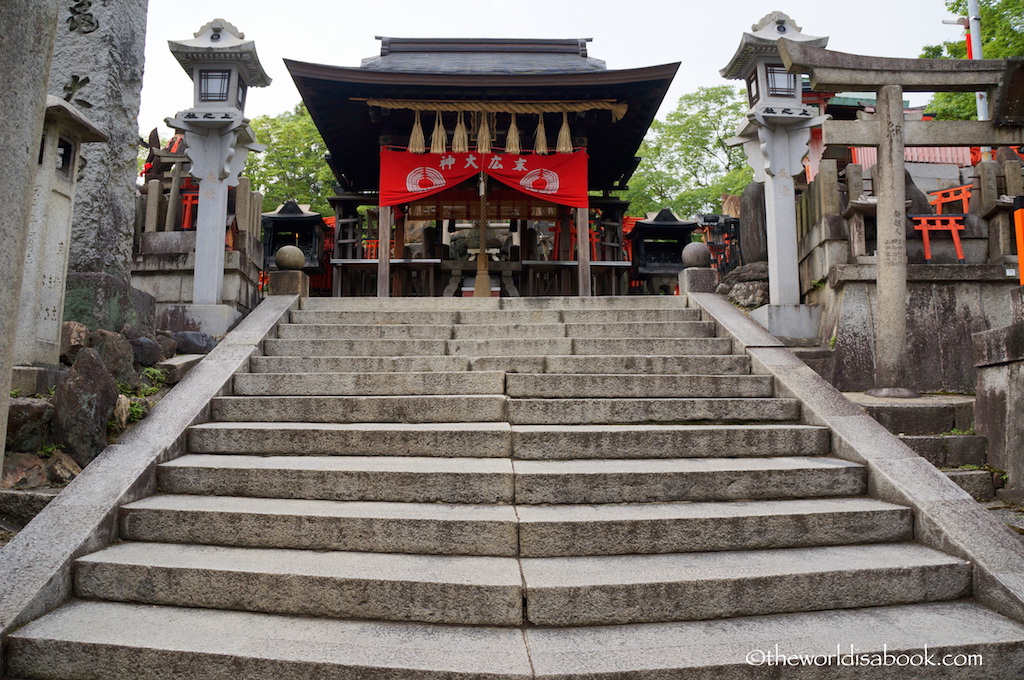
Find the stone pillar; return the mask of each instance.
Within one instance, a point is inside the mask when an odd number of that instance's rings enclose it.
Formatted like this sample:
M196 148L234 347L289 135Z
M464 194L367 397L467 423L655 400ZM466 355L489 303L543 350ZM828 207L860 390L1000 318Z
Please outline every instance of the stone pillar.
M0 395L9 395L14 355L14 327L17 320L34 176L38 158L46 101L46 75L49 71L60 4L54 0L4 0L0 5L0 24L5 32L0 44L0 101L5 119L0 141L0 156L4 164L4 175L0 185L0 203L4 208L0 213L0 271L4 272L7 283L0 293L0 337L6 339L0 345ZM5 396L0 399L0 431L6 432L9 399ZM0 469L2 469L4 444L0 441Z
M877 114L881 132L876 170L875 192L878 198L877 209L877 266L875 332L876 388L899 388L906 384L905 368L906 364L907 320L906 195L904 176L904 118L901 86L887 85L878 89Z
M765 204L768 227L767 232L767 243L769 270L770 305L800 304L799 270L796 228L796 208L794 184L791 167L787 160L796 155L791 150L791 134L787 129L773 127L761 129L770 149L769 154L773 160L766 172L765 187Z
M130 278L134 232L138 139L138 119L143 73L148 0L120 0L116 2L61 0L59 4L59 23L48 92L74 105L108 136L110 142L90 145L83 150L84 165L79 176L73 226L69 266L72 272L104 273L126 285Z
M220 178L217 171L212 171L199 179L199 200L197 212L195 266L193 301L195 305L219 305L222 301L224 270L225 233L228 202L228 183Z

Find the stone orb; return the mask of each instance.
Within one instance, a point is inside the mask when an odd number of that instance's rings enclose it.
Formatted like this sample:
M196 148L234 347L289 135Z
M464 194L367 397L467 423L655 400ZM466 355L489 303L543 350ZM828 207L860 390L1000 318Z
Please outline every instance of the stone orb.
M302 270L305 264L305 254L298 246L287 245L280 248L275 255L275 262L279 270Z
M710 251L706 244L699 242L691 242L684 247L682 251L682 261L685 266L692 267L706 268L710 267L711 257Z

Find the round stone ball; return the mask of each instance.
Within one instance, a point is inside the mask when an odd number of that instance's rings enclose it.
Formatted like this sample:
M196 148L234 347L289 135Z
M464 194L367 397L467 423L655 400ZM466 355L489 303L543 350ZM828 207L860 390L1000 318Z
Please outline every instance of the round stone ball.
M706 244L699 242L691 242L684 247L682 251L682 261L685 266L690 267L706 268L710 267L711 257L710 251Z
M292 245L287 245L280 248L275 255L275 262L279 270L302 270L305 264L305 253L299 248Z

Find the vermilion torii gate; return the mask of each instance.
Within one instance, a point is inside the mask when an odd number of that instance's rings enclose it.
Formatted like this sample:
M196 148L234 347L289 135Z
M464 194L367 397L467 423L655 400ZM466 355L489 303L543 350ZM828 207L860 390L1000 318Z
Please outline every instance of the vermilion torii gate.
M809 73L812 89L819 91L877 91L876 119L855 121L826 121L823 126L823 140L826 145L878 146L875 192L877 199L877 237L878 249L876 283L877 309L875 335L875 390L868 392L884 396L917 396L914 391L906 389L907 317L906 198L904 179L904 146L995 146L1024 144L1024 62L998 60L894 59L847 54L780 38L778 45L784 64L791 73ZM905 121L902 102L903 92L976 91L987 90L996 107L991 121Z

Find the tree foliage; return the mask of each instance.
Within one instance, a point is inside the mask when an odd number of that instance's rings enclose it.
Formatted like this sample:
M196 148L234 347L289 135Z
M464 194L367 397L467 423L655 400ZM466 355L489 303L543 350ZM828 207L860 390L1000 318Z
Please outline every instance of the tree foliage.
M248 155L244 174L250 178L254 189L263 193L263 211L271 211L288 199L295 199L299 204L311 204L311 210L328 215L333 213L326 198L334 194L335 179L324 158L327 148L304 105L300 103L294 109L275 116L259 116L250 121L258 142L267 146L266 152Z
M982 54L984 58L999 59L1024 57L1024 0L980 0L982 44ZM935 95L927 108L939 119L952 120L973 120L978 118L974 94L942 92ZM962 39L955 41L947 41L939 45L926 46L920 56L927 58L966 59L966 42ZM946 8L956 16L967 16L967 0L947 0Z
M740 193L752 178L752 170L748 167L741 147L728 147L724 141L735 135L737 127L746 114L747 106L745 94L731 86L703 87L680 98L677 108L668 114L665 121L654 121L640 149L641 162L622 198L632 201L628 214L639 215L669 207L682 218L698 214L720 212L722 193Z

